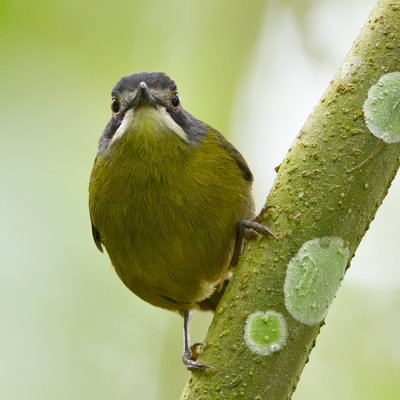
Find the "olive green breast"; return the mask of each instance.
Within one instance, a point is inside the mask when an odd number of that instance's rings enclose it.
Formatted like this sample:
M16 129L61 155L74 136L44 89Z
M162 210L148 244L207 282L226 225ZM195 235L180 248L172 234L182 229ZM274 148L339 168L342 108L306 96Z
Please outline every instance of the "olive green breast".
M226 276L236 235L237 223L242 219L250 218L253 214L253 204L250 191L251 182L245 179L235 156L227 146L221 145L221 136L211 128L203 141L196 144L189 144L172 132L165 132L162 136L153 133L139 134L133 133L119 139L106 154L99 154L95 161L90 182L90 211L92 222L119 276L132 291L145 300L157 306L180 310L194 308L195 304L211 294L215 285Z

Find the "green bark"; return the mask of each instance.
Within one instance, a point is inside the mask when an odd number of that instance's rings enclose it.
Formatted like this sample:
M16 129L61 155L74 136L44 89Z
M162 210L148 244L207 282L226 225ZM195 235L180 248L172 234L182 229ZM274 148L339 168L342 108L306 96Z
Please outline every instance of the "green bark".
M251 241L246 245L244 253L217 311L205 341L206 345L200 360L215 367L211 370L193 372L182 394L182 399L287 399L291 397L323 322L316 314L322 303L322 310L330 303L329 292L335 293L343 273L387 192L400 164L400 143L389 143L373 135L366 125L363 109L370 88L385 74L400 70L400 5L398 1L380 0L319 104L304 126L281 166L267 203L276 206L267 213L264 221L277 236L277 241L269 237ZM258 311L269 311L283 315L286 327L285 334L281 319L265 318L249 335L262 346L282 335L281 348L268 355L258 355L243 337L248 316ZM397 124L399 114L397 100L386 114L386 122ZM291 279L299 279L299 284L289 284L285 299L284 288L289 263L295 272ZM284 304L293 302L301 316ZM332 252L324 253L324 248L330 248ZM263 328L267 333L262 337Z

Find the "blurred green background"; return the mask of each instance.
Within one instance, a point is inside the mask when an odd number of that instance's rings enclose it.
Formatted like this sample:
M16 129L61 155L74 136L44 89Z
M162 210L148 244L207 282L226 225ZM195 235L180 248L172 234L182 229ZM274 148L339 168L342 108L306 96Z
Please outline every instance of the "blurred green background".
M280 163L296 134L319 99L372 9L374 0L289 0L121 1L109 2L66 0L0 1L0 244L0 398L12 400L39 399L177 399L189 374L181 364L181 317L144 303L129 292L117 278L106 255L99 253L92 242L87 205L87 184L99 137L110 115L110 91L119 78L134 71L165 71L178 83L184 107L228 136L244 153L255 173L257 204L261 205L274 179L274 167ZM400 391L400 323L399 218L400 186L397 178L358 252L330 312L293 399L397 399ZM196 314L193 325L193 340L202 341L212 316Z

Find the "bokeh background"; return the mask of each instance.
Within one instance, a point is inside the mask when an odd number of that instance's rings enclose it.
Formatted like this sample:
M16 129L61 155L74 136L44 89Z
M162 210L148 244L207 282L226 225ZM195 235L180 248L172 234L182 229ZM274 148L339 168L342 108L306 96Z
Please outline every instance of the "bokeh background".
M177 81L185 109L223 132L241 149L255 173L257 205L261 205L274 180L274 169L282 160L295 136L325 90L373 7L375 0L262 0L146 1L10 0L0 2L0 371L0 398L9 400L42 399L177 399L189 374L181 364L181 320L179 316L146 304L131 294L117 278L106 255L99 253L92 242L87 205L87 186L98 138L110 115L110 91L119 78L134 71L165 71ZM397 178L358 250L330 312L293 399L397 399L400 391L400 313L399 224L400 182ZM202 341L211 318L208 314L196 314L193 325L194 340Z

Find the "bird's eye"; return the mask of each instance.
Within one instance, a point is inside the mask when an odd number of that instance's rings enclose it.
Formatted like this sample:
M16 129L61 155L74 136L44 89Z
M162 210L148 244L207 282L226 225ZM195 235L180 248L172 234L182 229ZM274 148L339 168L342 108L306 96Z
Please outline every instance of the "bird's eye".
M171 101L172 106L176 108L179 106L180 102L180 97L178 93L174 93L172 96Z
M121 105L118 99L114 97L112 98L111 107L112 111L115 115L119 115L121 107Z

